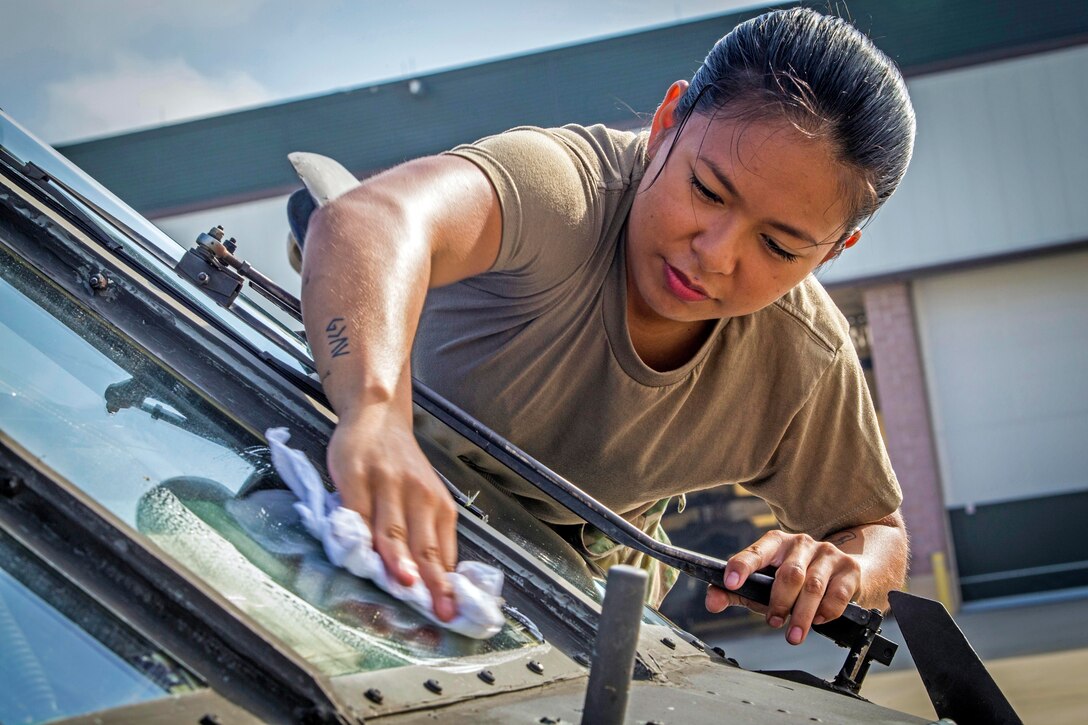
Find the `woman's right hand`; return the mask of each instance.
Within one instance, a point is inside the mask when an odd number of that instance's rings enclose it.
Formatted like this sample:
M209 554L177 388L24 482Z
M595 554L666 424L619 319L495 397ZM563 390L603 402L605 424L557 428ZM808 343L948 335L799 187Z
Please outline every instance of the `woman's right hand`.
M329 472L345 506L359 513L371 529L375 547L393 578L409 587L419 576L432 595L436 617L447 622L456 614L456 604L445 574L453 569L457 561L456 505L416 442L410 425L388 405L367 406L362 414L340 420L330 441L327 454Z

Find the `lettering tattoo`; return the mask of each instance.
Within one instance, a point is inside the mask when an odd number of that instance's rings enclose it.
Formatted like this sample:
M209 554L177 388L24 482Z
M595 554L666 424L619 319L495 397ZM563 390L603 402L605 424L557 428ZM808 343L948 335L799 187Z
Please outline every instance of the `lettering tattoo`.
M347 335L347 327L342 317L335 317L330 320L326 327L326 338L333 358L350 354L349 343Z
M846 543L857 538L857 535L851 531L845 531L834 535L834 538L829 539L830 543L840 547Z

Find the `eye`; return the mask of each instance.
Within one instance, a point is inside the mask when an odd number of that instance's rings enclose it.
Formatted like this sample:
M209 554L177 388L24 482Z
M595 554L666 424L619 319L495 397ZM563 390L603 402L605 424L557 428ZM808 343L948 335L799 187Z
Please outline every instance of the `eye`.
M791 253L784 249L775 242L773 238L765 235L761 235L764 246L774 255L787 262L794 262L798 259L798 255Z
M721 203L722 199L707 187L692 173L690 180L692 186L696 193L707 201L713 203Z

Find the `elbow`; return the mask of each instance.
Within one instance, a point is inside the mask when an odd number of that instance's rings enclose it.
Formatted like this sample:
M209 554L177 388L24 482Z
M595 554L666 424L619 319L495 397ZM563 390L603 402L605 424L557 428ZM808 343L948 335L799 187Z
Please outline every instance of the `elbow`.
M366 260L380 257L383 252L383 241L405 238L405 232L409 227L410 216L402 203L391 194L382 192L379 185L364 184L316 210L310 218L303 254L303 286L313 279Z

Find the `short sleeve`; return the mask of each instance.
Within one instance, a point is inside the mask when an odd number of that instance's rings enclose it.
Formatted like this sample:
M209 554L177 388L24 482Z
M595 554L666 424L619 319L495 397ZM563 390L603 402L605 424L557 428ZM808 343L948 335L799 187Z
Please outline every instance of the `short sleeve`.
M901 504L902 494L885 449L865 379L855 351L848 344L838 350L809 397L788 426L763 478L745 486L766 500L785 531L807 533L819 540L839 530L878 520L896 511Z
M447 152L475 163L488 178L497 193L501 208L503 228L499 254L488 276L501 286L503 277L510 283L502 292L514 296L525 296L547 289L571 275L593 252L602 235L604 223L604 194L608 185L602 178L602 162L594 150L564 129L549 130L523 126Z

